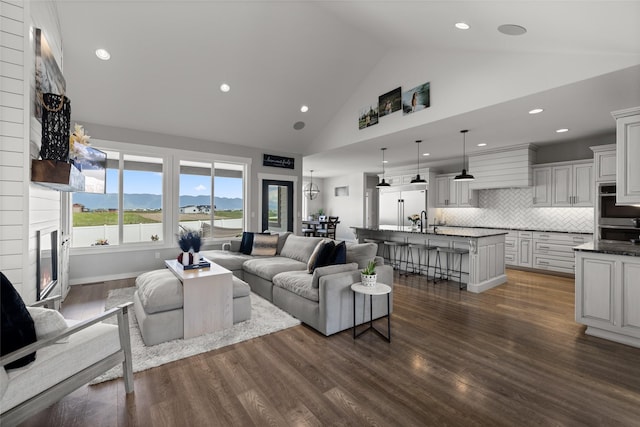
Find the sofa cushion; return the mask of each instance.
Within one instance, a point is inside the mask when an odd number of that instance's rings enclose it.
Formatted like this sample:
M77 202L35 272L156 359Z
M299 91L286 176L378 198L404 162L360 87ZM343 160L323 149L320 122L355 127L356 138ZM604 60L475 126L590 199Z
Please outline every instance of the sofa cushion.
M56 310L39 307L27 307L28 310L34 322L37 339L40 340L46 339L56 335L66 330L68 326L63 316Z
M305 271L291 271L277 274L273 278L273 285L285 289L298 295L306 299L317 302L319 301L319 291L317 287L315 288L312 287L312 276Z
M141 274L136 280L136 284L140 301L146 312L150 314L160 312L177 309L183 307L183 289L182 284L171 271L166 269L162 270L156 270Z
M312 273L315 268L316 268L316 264L320 254L325 246L327 242L323 241L318 242L318 243L314 249L314 250L308 260L307 265L307 269L309 273Z
M251 251L251 255L258 256L275 256L276 254L278 242L278 235L260 234L255 234L253 238L253 246Z
M278 233L278 242L276 254L280 255L285 243L287 239L292 233L288 231L283 233Z
M9 380L8 375L3 366L1 369L0 367L0 400L3 397L7 389L9 384Z
M377 254L378 247L376 243L349 243L345 246L347 247L346 258L346 263L356 262L359 268L365 268L369 261L373 260Z
M289 271L297 271L304 270L306 274L307 264L287 257L273 257L271 258L256 258L246 261L243 265L244 272L252 274L268 281L271 281L274 276L279 273Z
M3 356L30 344L36 342L37 338L34 323L21 297L6 276L0 271L0 322L1 326L0 345L0 355ZM34 361L36 357L36 353L34 352L6 365L6 369L13 369L22 367Z
M232 276L233 294L232 298L238 298L242 297L249 296L251 291L250 286L245 282L235 276Z
M360 267L355 263L350 263L348 264L344 264L330 265L322 267L316 268L312 276L312 280L311 284L314 289L319 288L319 281L321 277L331 274L333 274L356 270Z
M290 235L285 242L281 252L281 256L293 259L302 262L306 264L317 245L323 239L318 237L307 237L294 235Z
M221 266L231 271L241 270L244 262L255 257L251 255L246 255L240 252L227 251L223 250L211 250L207 251L201 251L200 254L204 257Z

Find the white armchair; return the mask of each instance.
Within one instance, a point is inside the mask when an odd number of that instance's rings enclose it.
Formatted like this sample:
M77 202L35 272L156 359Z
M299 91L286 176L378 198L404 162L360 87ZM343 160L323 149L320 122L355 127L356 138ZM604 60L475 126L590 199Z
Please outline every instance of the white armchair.
M130 302L107 311L90 319L80 322L67 321L68 327L53 333L48 333L46 337L0 358L0 425L5 426L15 425L54 403L102 373L122 363L126 393L134 392L128 313ZM7 371L4 366L29 354L36 351L36 360L24 367ZM49 325L39 324L40 316L33 316L36 330L46 330ZM102 321L117 315L117 325L101 323ZM59 298L59 296L37 303L43 305Z

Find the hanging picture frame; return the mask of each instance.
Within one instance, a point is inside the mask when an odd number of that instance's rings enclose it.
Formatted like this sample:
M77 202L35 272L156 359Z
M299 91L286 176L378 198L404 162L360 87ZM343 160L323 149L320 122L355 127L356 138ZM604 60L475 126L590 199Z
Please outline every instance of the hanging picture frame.
M430 81L406 91L402 95L402 105L403 115L407 115L430 107Z
M42 101L44 93L50 93L60 95L66 94L66 83L48 42L42 30L35 27L35 86L33 102L33 110L35 118L41 123L42 117Z

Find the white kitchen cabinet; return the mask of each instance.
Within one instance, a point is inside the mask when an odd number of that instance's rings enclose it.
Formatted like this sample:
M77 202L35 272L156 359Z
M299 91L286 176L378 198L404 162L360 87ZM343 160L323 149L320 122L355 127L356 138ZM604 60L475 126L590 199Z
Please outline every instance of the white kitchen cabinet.
M456 174L449 174L445 175L439 175L435 178L436 182L436 207L478 207L478 201L477 190L472 190L468 187L470 182L458 182L454 180Z
M630 109L612 112L612 114L616 120L616 142L617 164L616 183L617 187L616 200L618 204L640 204L640 169L637 164L640 159L640 107L635 107Z
M533 242L532 237L533 233L528 231L520 231L518 234L518 265L524 267L533 267Z
M594 154L594 178L595 182L616 182L616 144L609 144L607 145L596 146L590 147Z
M587 325L586 333L592 335L640 347L640 279L640 258L636 257L584 251L576 251L576 275L575 300L576 322Z
M535 167L533 170L533 205L540 207L547 207L551 206L551 167Z
M589 207L593 206L594 200L593 161L583 161L579 162L566 162L538 167L533 168L534 184L534 194L533 205L540 207L546 206L563 207Z
M573 247L591 241L593 238L591 234L581 234L548 232L533 232L532 239L532 268L540 269L570 274L575 274L575 260Z

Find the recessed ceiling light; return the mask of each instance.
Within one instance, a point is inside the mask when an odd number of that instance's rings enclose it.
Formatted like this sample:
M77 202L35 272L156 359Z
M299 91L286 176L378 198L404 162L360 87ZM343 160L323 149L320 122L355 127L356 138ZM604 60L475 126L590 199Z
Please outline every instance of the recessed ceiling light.
M230 91L230 87L227 83L223 83L224 84L221 84L220 89L222 92L226 92L225 93Z
M513 24L505 24L498 27L498 31L506 35L517 36L524 34L527 32L526 28L522 26Z
M110 53L105 49L100 48L95 51L96 56L100 59L105 61L110 59Z
M428 153L423 153L423 156L428 156L431 154L427 152Z
M309 111L309 107L306 105L302 105L300 109L300 111L304 113Z
M569 131L569 129L567 128L560 128L562 129L557 129L556 132L559 133L564 133Z
M478 147L482 147L487 146L487 143L478 143L477 145Z
M534 115L534 114L538 114L544 111L542 108L536 108L531 110L527 113Z
M466 30L470 28L470 27L467 23L463 22L459 22L455 24L455 26L456 28L462 30Z
M386 163L384 164L388 163L388 160L384 160L383 163Z

